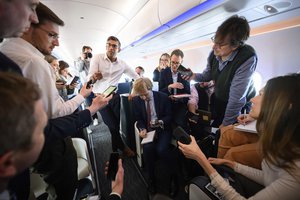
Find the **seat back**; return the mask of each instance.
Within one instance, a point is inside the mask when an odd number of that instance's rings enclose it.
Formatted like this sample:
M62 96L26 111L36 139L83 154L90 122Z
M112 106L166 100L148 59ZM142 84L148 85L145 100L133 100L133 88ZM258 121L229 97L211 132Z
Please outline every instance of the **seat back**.
M137 161L140 167L142 167L142 155L143 151L141 143L141 139L139 135L139 131L137 127L137 122L135 122L134 125L135 137L136 145Z
M87 146L86 141L80 138L72 138L72 142L77 154L78 169L77 170L78 176L78 180L82 179L87 177L87 178L91 179L90 172L91 172L91 168ZM42 176L39 174L35 173L31 173L30 176L30 184L31 182L30 188L36 198L48 191L48 184L44 181Z
M91 167L90 164L88 156L89 156L88 154L87 145L85 140L81 138L72 138L72 142L77 154L78 168L77 170L78 174L78 178L79 180L90 176Z

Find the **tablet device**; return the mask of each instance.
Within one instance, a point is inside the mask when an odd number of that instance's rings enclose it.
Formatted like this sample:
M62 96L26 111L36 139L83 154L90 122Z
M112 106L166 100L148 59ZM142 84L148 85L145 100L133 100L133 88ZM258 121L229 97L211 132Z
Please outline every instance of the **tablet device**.
M117 88L116 86L109 86L102 94L105 96L103 97L107 97L113 93Z
M119 154L118 152L112 152L110 155L109 163L108 168L107 175L107 179L111 180L115 180L116 175L118 170L118 166Z
M179 141L184 144L189 144L191 143L191 139L189 134L187 134L183 128L179 126L173 131L173 136L175 137L177 141Z
M79 80L79 77L77 76L76 75L70 83L70 85L71 85L75 83Z

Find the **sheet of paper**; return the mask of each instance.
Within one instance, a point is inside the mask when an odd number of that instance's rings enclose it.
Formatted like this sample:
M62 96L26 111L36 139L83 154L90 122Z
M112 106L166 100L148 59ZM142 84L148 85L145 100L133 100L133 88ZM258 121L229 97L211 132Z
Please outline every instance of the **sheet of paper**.
M180 98L189 97L192 95L188 94L176 94L178 95L173 95L174 98Z
M237 130L246 132L257 133L256 126L256 120L254 121L249 123L245 125L241 124L240 124L236 126L234 126L234 129Z
M155 130L153 131L147 132L147 137L142 139L144 140L141 141L141 144L145 144L148 143L153 142L155 134Z

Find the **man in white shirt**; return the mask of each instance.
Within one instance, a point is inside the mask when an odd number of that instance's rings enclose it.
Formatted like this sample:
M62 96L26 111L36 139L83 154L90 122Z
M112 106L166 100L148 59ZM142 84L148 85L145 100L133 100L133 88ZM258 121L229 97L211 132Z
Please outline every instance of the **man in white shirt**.
M77 96L65 102L60 96L55 86L55 82L51 77L51 67L48 62L44 60L44 56L50 54L55 47L59 45L59 26L63 26L64 22L52 12L52 15L43 15L39 16L39 24L32 24L28 31L20 38L12 38L4 40L0 47L1 52L19 65L22 71L23 75L39 85L42 92L42 98L45 109L49 118L55 118L67 115L72 114L90 93L92 89L88 90L84 87Z
M135 73L134 69L130 68L125 62L117 57L117 53L120 51L121 45L120 41L115 36L111 36L107 38L106 49L106 54L98 54L93 57L91 61L88 78L92 79L94 83L93 90L94 93L102 93L111 85L117 86L118 83L122 75L125 74L129 76L130 78L135 79L139 78L138 74ZM122 150L125 156L133 156L134 152L129 148L125 146L122 140L119 132L120 116L120 97L116 94L106 107L100 110L104 123L108 126L112 137L112 147L113 151Z

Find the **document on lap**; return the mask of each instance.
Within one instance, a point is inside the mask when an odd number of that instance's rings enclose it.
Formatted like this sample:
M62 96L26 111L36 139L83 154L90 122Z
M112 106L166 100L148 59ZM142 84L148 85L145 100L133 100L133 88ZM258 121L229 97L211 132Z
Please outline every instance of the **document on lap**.
M189 97L192 95L188 94L176 94L178 95L173 95L174 98L182 98Z
M148 143L153 142L155 135L155 130L153 131L147 132L147 136L144 138L143 139L141 142L141 144L145 144Z
M241 124L234 126L234 130L242 131L247 132L253 133L257 133L256 126L256 119L255 121L249 122L250 123L243 125L245 124Z

